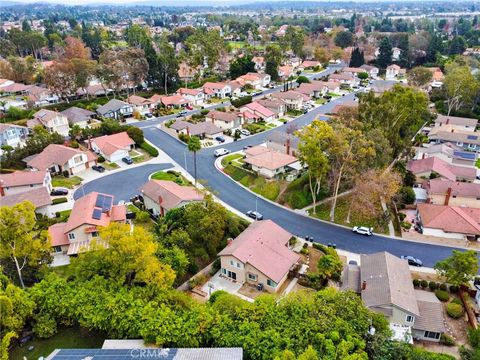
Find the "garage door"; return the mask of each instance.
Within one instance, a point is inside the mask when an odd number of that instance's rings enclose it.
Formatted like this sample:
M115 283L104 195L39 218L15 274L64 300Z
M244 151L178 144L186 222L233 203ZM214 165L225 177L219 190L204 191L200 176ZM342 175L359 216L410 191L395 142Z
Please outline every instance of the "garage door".
M75 174L82 171L86 169L86 168L85 164L80 164L78 165L73 168L72 169L72 173Z
M128 152L126 151L117 151L110 156L110 160L111 162L115 162L120 161L123 157L128 156Z

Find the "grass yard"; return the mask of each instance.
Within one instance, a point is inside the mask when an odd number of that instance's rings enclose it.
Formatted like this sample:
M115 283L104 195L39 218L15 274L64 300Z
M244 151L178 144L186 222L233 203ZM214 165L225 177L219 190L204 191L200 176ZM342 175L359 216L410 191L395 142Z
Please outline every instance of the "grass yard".
M182 186L187 186L192 184L184 177L184 176L177 172L171 170L166 172L164 171L159 171L155 173L151 176L151 179L156 180L164 180L176 182L178 184Z
M99 165L105 166L104 167L108 170L114 170L119 168L120 166L118 164L109 162L105 162Z
M476 164L475 164L477 168L480 168L480 157L478 160L477 158Z
M242 159L244 155L240 154L231 154L222 158L222 166L226 166L232 163L238 166L240 166L244 163Z
M321 105L327 102L326 101L326 100L322 98L318 99L314 102L318 105Z
M81 183L83 179L80 177L76 176L72 176L68 178L66 178L62 176L57 175L52 178L52 186L55 187L63 187L71 189Z
M155 227L156 223L149 217L147 219L146 215L142 220L139 220L139 217L133 220L134 225L137 226L144 228L147 231L152 233L155 231ZM138 215L140 213L144 213L147 211L143 211L134 205L132 204L128 204L127 206L127 210L134 213Z
M305 207L311 204L313 202L309 186L308 178L308 174L305 174L300 177L289 183L279 199L279 203L283 204L291 208L296 209L300 209ZM317 197L317 202L325 198L329 195L328 189L322 187Z
M388 228L387 224L381 224L375 219L362 217L359 213L352 212L350 218L350 223L347 223L346 220L349 208L349 195L344 197L338 198L335 213L335 217L334 221L335 223L347 226L362 226L373 227L375 232L384 234L388 234ZM313 214L313 210L310 210L310 215L321 219L329 221L330 219L330 214L331 202L329 201L316 207L316 214ZM377 205L380 207L380 204Z
M71 208L70 210L66 210L58 212L59 216L60 215L57 219L59 219L59 222L66 222L68 219L70 215L71 211Z
M86 329L75 327L70 328L60 328L55 336L48 339L37 339L28 342L22 347L14 347L10 354L10 359L14 360L31 359L38 359L41 357L47 357L53 350L63 348L101 348L102 344L105 339L105 335L99 332L87 331ZM27 350L30 346L34 347L32 351Z

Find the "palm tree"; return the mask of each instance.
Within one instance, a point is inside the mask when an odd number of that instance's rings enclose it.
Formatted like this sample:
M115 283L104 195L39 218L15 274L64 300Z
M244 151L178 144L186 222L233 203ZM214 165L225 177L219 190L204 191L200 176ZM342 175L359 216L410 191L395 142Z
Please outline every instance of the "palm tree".
M201 148L201 143L199 137L195 136L191 136L188 143L188 150L192 152L193 152L194 158L194 172L195 188L197 184L197 173L196 158L196 154Z

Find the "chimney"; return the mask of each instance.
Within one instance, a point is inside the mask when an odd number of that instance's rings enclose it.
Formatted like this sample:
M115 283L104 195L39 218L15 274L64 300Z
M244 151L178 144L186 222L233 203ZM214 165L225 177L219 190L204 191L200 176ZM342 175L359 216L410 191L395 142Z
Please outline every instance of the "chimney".
M0 180L0 197L6 196L5 195L5 193L3 185L4 181L2 180Z
M422 153L422 159L425 159L426 157L426 153Z
M361 289L362 291L366 290L367 286L367 282L365 280L362 282Z
M288 136L286 143L286 154L289 155L290 155L290 139Z
M452 189L450 186L447 190L447 193L445 197L444 205L447 206L449 205L449 201L451 196L452 190Z
M445 124L448 125L449 124L449 120L451 119L447 118Z
M227 241L227 246L230 246L233 242L233 238L228 238Z

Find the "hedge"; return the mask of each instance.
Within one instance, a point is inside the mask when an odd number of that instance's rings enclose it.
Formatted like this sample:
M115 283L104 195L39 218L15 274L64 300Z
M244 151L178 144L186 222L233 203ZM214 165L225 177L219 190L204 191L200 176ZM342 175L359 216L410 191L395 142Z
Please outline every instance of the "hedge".
M68 199L66 197L62 197L60 198L56 198L52 200L53 205L54 205L62 203L68 202Z
M430 290L434 291L435 290L438 288L437 283L432 281L430 281L428 286Z
M441 290L436 290L435 293L436 297L441 301L443 302L447 302L448 301L450 297L447 291Z
M252 96L248 95L234 100L231 100L231 104L237 108L241 107L242 106L252 102Z
M157 157L159 154L158 150L154 147L148 143L147 142L143 142L140 146L140 148L146 151L149 155L153 157Z
M445 333L444 332L441 336L440 341L441 344L448 346L455 346L455 341L452 337Z
M447 313L450 317L454 319L458 319L462 317L464 313L464 310L462 305L455 303L452 302L447 305L447 310L446 308Z
M413 286L415 287L419 287L420 285L420 280L418 279L414 279L413 282Z
M420 284L422 288L427 288L428 286L428 281L424 280L421 280Z

